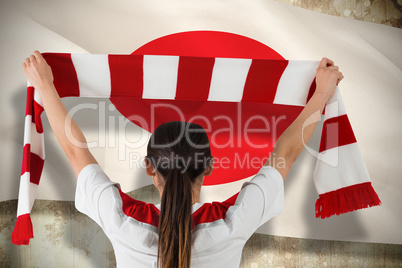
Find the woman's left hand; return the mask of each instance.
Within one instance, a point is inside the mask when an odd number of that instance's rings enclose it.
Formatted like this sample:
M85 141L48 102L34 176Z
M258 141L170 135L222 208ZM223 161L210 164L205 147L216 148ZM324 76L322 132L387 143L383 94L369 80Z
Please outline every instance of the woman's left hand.
M22 65L24 70L25 75L35 89L39 91L43 88L48 85L53 85L53 76L51 68L43 57L40 52L36 50L33 55L26 59Z

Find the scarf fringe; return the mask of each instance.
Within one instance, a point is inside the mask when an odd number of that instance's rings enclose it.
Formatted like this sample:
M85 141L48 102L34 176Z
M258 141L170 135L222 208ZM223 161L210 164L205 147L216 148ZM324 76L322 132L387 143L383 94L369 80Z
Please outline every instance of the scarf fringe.
M315 206L316 218L320 218L323 219L331 216L336 214L337 215L369 207L381 205L381 201L372 186L370 181L364 183L358 184L346 187L333 191L327 193L321 194L316 202Z
M14 229L12 233L12 238L11 240L13 244L20 245L27 245L29 244L29 240L34 237L33 234L33 228L31 219L29 213L21 215L17 217L17 220Z

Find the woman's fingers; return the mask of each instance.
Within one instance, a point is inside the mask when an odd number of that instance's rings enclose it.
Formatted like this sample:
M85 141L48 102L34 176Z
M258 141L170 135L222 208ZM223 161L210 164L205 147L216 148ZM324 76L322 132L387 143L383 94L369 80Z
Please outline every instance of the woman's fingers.
M344 77L342 73L343 72L337 72L338 76L337 82L336 85L340 84L339 83Z
M335 65L333 61L325 57L323 57L319 64L317 68L316 74L316 78L317 92L319 92L329 95L327 96L331 96L334 94L336 86L338 85L340 81L344 78L343 74L339 71L339 67Z
M335 66L329 66L325 68L329 69L339 71L339 67L334 65Z
M32 63L35 62L36 58L34 55L30 55L30 57L29 58Z
M339 67L335 65L334 66L334 62L330 60L329 59L324 57L320 63L320 67L324 70L329 70L331 71L338 76L342 76L342 74L339 70Z
M334 62L331 60L325 57L323 57L319 65L319 67L327 67L329 64L330 66L334 65Z
M326 57L327 61L327 65L328 64L332 65L330 66L334 65L334 62L331 60L327 58Z
M333 61L325 57L323 57L319 65L319 67L323 68L327 68L333 70L339 70L339 67L335 65Z
M53 75L50 66L46 62L46 61L42 56L39 51L35 50L32 55L25 59L22 65L26 76L31 83L35 88L39 88L49 83L53 83Z
M27 58L26 58L24 63L27 65L31 64L29 63L40 62L42 58L43 60L43 58L40 52L36 50L35 50L32 55L31 55Z
M39 62L42 58L43 60L43 57L39 51L37 50L36 50L32 53L34 53L34 55Z

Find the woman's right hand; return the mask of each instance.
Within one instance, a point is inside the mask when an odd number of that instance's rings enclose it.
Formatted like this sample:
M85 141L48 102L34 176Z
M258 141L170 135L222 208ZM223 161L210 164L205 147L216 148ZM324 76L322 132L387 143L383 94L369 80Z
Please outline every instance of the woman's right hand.
M335 65L333 61L325 57L323 57L316 71L316 89L315 93L327 95L328 99L334 94L336 87L339 83L344 77L341 71L339 71L339 67Z

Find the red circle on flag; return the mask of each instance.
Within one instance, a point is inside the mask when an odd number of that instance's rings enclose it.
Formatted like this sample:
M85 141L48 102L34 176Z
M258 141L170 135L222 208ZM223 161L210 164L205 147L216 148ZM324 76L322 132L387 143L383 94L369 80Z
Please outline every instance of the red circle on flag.
M177 33L164 36L151 41L137 49L131 54L165 55L175 55L201 57L216 57L258 59L284 59L280 54L268 46L256 40L240 35L226 32L214 31L190 31Z
M242 103L241 112L237 111L238 107L237 103L229 102L197 101L163 100L139 99L123 97L110 97L111 101L121 113L135 124L152 133L157 126L168 121L189 121L202 125L207 132L210 140L212 154L218 162L214 167L213 175L205 177L203 185L214 185L232 182L246 178L255 174L264 163L258 160L266 159L272 150L277 138L286 128L286 124L278 125L275 133L249 133L248 137L251 142L247 143L244 138L245 134L240 131L250 118L257 114L263 114L268 118L269 114L265 114L270 104L262 103ZM213 31L190 31L167 35L153 40L134 51L131 55L166 55L204 57L243 58L252 59L270 59L285 60L280 54L266 45L253 39L232 33ZM276 109L287 115L287 120L294 120L300 111L300 107L283 107L279 105ZM162 108L153 115L151 111L154 104L161 104L161 106L176 106L185 117L180 117L176 111L170 108ZM193 119L199 115L212 119L218 115L223 120L217 120L209 124L201 119ZM256 120L249 125L255 129L264 127L264 123ZM268 145L256 149L256 143ZM230 118L233 122L225 122L224 118ZM233 128L233 133L229 133L229 127Z

